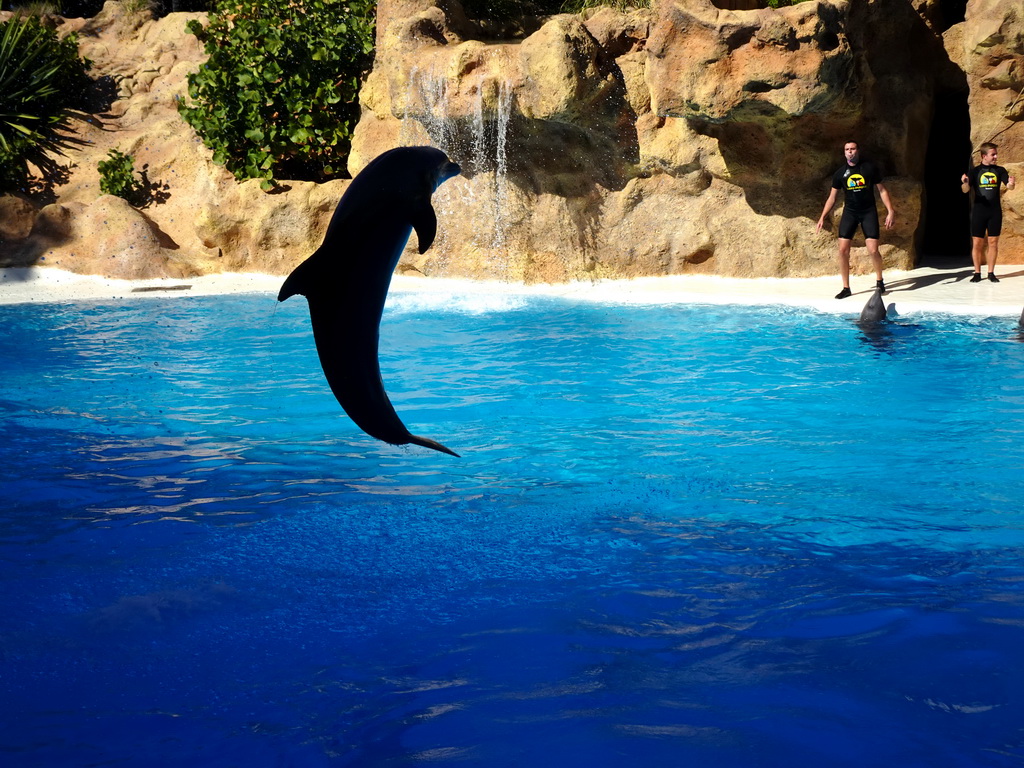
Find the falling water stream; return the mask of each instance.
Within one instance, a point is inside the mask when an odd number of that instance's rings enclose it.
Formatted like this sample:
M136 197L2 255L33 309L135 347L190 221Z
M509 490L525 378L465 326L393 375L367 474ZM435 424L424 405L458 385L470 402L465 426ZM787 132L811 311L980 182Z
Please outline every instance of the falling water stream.
M410 74L410 83L399 141L404 146L422 144L422 132L426 131L432 145L440 148L463 167L464 175L440 188L434 197L434 205L441 215L472 217L473 246L488 253L488 261L499 273L503 260L500 254L508 239L510 185L508 175L509 130L514 99L511 85L506 79L496 80L481 74L470 92L472 100L466 115L455 114L449 81L434 69L414 68Z

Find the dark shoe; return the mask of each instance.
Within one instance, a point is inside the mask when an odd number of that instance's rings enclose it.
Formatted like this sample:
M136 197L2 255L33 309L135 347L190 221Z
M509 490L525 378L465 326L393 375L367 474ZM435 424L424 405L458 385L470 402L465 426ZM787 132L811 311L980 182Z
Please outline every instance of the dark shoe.
M989 273L988 276L988 280L991 282L996 283L1000 282L999 280L993 273Z
M885 285L883 280L877 280L876 283L876 289L880 289L881 290L883 294L887 293Z
M834 297L837 299L841 299L846 298L852 295L852 293L849 287L845 287Z
M970 280L973 283L980 282L982 278L981 277L981 273L979 272L975 272Z

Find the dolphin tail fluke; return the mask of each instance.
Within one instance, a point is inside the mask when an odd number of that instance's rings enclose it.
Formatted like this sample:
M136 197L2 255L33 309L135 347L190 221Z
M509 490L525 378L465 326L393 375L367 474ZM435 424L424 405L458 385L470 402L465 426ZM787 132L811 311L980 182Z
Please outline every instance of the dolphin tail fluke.
M419 445L428 448L460 458L460 455L438 442L431 439L409 434L409 443Z

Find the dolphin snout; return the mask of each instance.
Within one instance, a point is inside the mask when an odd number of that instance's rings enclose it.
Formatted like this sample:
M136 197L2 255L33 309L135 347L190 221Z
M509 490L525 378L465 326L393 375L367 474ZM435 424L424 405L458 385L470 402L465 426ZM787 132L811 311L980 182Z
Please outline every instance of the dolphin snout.
M457 163L449 161L447 164L440 169L438 184L439 185L445 181L461 173L461 168Z

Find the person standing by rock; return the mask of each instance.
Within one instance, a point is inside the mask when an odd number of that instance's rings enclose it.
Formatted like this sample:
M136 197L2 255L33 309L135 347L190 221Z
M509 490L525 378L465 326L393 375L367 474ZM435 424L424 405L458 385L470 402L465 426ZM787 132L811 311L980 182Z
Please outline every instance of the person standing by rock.
M972 240L972 256L974 272L970 282L981 282L981 255L985 252L989 282L999 282L994 272L998 254L998 243L1002 228L1001 187L1004 183L1009 191L1015 188L1015 180L1006 169L998 165L997 145L987 141L980 146L981 162L961 177L962 190L965 194L973 190L974 194L970 225Z
M885 290L879 246L880 229L874 194L875 187L888 212L884 224L886 229L891 229L895 219L895 212L888 192L882 183L880 172L875 164L861 158L858 143L850 140L844 144L845 164L834 173L832 180L832 189L817 224L817 231L821 232L826 217L834 207L839 189L844 190L844 207L838 230L838 262L843 288L834 298L841 299L851 296L849 276L850 270L850 250L857 227L861 226L868 252L872 259L876 274L876 287Z

